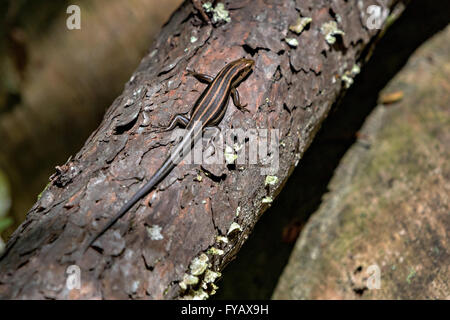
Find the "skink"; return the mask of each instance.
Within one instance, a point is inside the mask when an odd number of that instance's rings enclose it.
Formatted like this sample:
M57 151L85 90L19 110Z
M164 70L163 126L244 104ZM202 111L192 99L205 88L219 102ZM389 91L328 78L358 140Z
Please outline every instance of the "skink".
M228 64L214 77L207 75L194 72L188 72L188 74L193 76L202 82L208 83L208 85L197 100L192 109L189 118L179 114L174 117L169 126L161 131L169 131L173 129L178 125L185 127L186 131L182 141L172 150L170 155L144 186L140 189L134 195L109 221L104 227L89 240L86 250L119 219L143 197L147 194L160 182L167 176L180 160L180 154L186 154L188 149L192 147L201 136L205 128L215 126L221 121L225 114L230 96L231 96L234 104L238 109L245 110L245 105L241 105L237 87L247 76L252 70L254 65L254 61L250 59L242 58Z

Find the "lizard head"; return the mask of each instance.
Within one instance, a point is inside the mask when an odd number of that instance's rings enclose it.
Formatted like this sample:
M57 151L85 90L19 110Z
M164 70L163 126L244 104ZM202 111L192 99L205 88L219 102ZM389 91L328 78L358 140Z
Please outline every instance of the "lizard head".
M238 69L236 73L237 77L237 79L233 82L236 84L240 82L247 77L247 76L253 69L255 63L254 60L245 58L234 60L231 64L237 67Z

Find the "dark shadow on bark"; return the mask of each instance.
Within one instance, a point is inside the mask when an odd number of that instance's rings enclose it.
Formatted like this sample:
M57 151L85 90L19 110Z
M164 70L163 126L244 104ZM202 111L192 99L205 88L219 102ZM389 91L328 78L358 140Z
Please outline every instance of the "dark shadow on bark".
M214 299L269 299L280 275L288 260L294 244L293 239L301 227L316 210L320 204L322 196L327 192L327 186L343 155L355 141L357 133L366 118L376 105L379 93L405 64L412 53L424 42L445 27L450 21L450 2L446 0L436 1L413 1L401 17L391 28L377 46L373 56L367 65L363 67L362 73L355 79L355 84L349 91L338 108L334 108L331 115L327 118L313 143L288 181L285 187L273 205L260 220L251 236L238 255L236 261L230 264L225 270L222 281L218 284L220 288Z

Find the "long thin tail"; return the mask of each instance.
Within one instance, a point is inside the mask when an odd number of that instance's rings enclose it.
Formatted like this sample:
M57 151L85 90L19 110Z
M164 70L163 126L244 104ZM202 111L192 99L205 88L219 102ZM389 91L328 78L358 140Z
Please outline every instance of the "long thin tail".
M147 183L128 201L124 205L118 212L100 231L90 238L89 242L84 251L84 252L101 236L113 225L132 207L143 197L150 192L150 190L164 178L175 166L169 157L164 163L157 171Z
M167 158L163 164L146 184L127 202L125 204L120 210L98 233L91 237L86 248L85 248L84 252L120 218L134 205L162 180L166 177L168 173L172 170L181 159L179 154L187 154L189 148L192 148L195 143L201 136L203 127L201 122L196 122L192 125L188 125L187 130L188 130L182 141L178 145L171 153L171 155Z

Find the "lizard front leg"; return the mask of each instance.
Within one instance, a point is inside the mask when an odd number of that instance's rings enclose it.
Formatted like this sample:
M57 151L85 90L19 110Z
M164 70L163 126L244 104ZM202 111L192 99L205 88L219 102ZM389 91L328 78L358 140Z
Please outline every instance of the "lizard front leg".
M247 104L242 105L240 101L240 98L238 90L236 88L232 88L231 91L231 95L234 105L240 110L244 112L248 112L250 111L246 108Z

